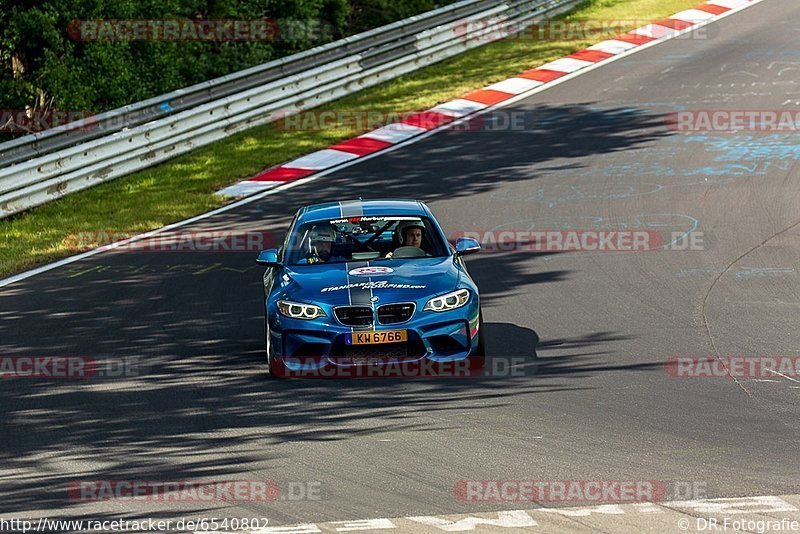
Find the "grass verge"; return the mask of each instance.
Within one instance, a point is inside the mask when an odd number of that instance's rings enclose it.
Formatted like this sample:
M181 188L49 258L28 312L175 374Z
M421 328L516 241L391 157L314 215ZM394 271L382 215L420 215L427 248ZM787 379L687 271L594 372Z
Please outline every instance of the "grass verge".
M214 194L222 187L258 173L264 169L362 133L357 124L339 123L336 128L302 131L287 131L270 124L254 128L178 157L159 165L67 197L0 221L0 277L75 253L68 236L75 233L96 231L141 232L160 227L219 207L228 201ZM606 37L597 36L593 41L512 39L491 43L450 59L326 105L325 110L340 111L366 110L388 113L402 113L423 110L586 47ZM698 5L699 0L589 0L568 15L571 20L655 20ZM618 25L610 35L638 27L639 23Z

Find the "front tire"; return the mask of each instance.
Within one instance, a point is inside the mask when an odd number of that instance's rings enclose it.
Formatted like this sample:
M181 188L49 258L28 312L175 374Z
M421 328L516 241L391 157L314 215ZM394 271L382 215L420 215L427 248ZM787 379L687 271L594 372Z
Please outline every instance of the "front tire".
M267 366L270 375L279 378L285 377L286 371L285 366L281 363L277 362L274 356L274 351L271 342L271 338L269 330L268 320L265 316L264 332L265 340L265 351L267 359Z

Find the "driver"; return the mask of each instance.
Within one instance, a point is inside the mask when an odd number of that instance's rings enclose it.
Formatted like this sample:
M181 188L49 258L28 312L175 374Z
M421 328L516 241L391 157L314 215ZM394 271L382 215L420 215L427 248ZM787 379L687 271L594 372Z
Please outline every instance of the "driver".
M398 225L397 232L399 239L400 247L415 247L424 251L422 247L422 241L424 236L425 228L424 223L420 220L419 220L402 223ZM386 256L386 258L392 258L394 252L389 252Z
M422 239L425 228L422 221L413 221L402 226L400 232L401 239L400 241L402 246L413 246L422 249Z
M311 264L316 263L334 261L346 261L346 258L332 255L334 245L336 240L334 230L329 226L321 225L315 227L310 234L310 253L307 259L307 263Z

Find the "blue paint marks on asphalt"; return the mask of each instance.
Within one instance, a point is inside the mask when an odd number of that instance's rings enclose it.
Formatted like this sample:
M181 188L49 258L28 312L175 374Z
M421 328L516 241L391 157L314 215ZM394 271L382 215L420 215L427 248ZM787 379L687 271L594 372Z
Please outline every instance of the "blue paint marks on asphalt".
M761 276L770 276L795 273L793 268L742 268L735 273L736 280L743 280Z
M575 172L575 176L633 176L677 177L682 176L688 177L705 176L737 176L752 175L758 171L760 166L756 163L750 164L731 164L716 166L708 166L676 169L674 165L650 162L616 163ZM674 155L670 159L678 157Z
M609 154L603 158L608 164L595 164L590 168L570 170L572 176L654 177L667 178L690 177L733 177L766 175L771 171L787 172L800 156L800 144L795 133L784 133L758 136L748 135L730 135L724 136L701 134L678 135L665 138L648 149L648 158L644 161L619 161L617 154ZM702 145L702 149L712 156L710 164L694 167L685 164L697 150L697 144ZM705 182L692 182L692 185L721 185L720 181L712 180ZM671 186L680 185L672 182ZM678 166L675 162L684 163Z
M757 171L763 174L771 167L775 167L780 170L787 170L789 164L800 157L800 145L797 141L797 135L773 134L764 136L752 136L746 135L730 136L691 135L683 138L685 143L701 142L722 153L716 157L714 161L750 161L758 164Z
M749 280L758 277L763 277L795 273L795 268L757 268L743 267L731 272L734 274L736 280ZM693 268L679 270L676 276L683 278L694 275L715 274L719 274L724 272L724 268Z

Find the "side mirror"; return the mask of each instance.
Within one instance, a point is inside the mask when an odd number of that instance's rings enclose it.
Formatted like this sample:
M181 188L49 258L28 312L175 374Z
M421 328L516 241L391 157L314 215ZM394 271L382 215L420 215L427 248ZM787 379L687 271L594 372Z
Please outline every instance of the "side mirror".
M277 249L268 249L260 252L259 256L257 258L256 263L268 267L279 267L282 265L278 260Z
M456 249L455 256L462 256L471 254L476 253L480 251L481 247L477 240L472 238L462 237L457 239L456 244Z

